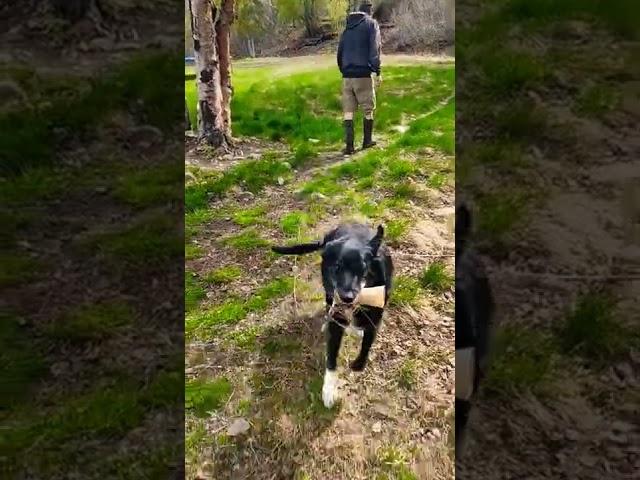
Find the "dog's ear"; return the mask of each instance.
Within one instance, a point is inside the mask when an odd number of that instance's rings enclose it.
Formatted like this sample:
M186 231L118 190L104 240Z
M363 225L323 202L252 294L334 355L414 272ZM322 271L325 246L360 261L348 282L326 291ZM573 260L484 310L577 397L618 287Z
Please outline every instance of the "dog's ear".
M378 225L376 235L370 240L369 245L371 252L373 256L376 256L384 235L384 229L382 225Z
M467 239L471 231L472 225L472 218L471 213L469 209L465 204L461 204L457 209L455 215L455 234L457 242L464 243Z

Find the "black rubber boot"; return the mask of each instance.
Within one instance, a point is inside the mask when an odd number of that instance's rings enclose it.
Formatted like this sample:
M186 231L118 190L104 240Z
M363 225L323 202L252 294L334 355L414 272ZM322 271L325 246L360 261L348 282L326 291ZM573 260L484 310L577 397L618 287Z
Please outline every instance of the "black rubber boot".
M345 141L345 149L343 150L343 154L348 155L355 153L354 144L354 129L353 120L344 120L343 125L344 123Z
M364 118L364 130L363 149L371 148L378 144L372 140L373 126L373 119L368 119Z

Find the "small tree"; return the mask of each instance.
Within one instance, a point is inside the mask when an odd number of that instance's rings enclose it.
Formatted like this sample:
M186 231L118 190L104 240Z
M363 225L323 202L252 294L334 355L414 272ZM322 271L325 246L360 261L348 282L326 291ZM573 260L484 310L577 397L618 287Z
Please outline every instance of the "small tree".
M234 0L189 0L189 4L192 24L191 28L193 37L196 74L198 105L198 125L199 139L205 141L212 146L225 148L232 143L231 128L231 115L230 106L232 90L231 82L229 45L230 35L230 28L234 18Z

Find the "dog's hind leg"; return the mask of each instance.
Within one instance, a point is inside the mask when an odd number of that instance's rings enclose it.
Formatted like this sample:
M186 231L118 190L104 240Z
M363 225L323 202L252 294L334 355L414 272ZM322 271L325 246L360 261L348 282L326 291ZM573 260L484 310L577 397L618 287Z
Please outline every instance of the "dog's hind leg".
M323 402L326 407L331 409L338 397L338 392L337 359L341 344L342 338L344 334L344 329L334 321L328 322L327 335L327 348L326 367L322 392Z

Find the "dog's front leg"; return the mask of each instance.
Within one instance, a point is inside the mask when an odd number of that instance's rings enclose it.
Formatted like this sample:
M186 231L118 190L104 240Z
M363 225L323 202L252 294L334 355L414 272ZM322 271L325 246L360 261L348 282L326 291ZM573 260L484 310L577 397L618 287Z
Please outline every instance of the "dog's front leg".
M333 321L328 322L327 345L327 350L326 367L322 392L322 396L325 407L330 408L334 405L338 397L337 357L339 352L344 331L342 327Z
M372 345L375 339L377 330L373 325L368 325L364 327L364 334L361 346L360 352L356 359L350 363L350 368L355 371L361 371L365 368L368 358L369 353Z

